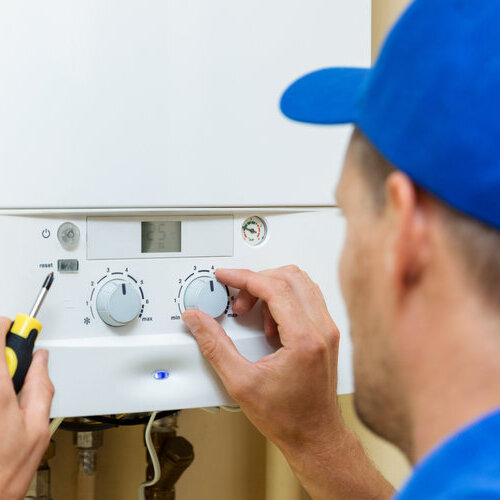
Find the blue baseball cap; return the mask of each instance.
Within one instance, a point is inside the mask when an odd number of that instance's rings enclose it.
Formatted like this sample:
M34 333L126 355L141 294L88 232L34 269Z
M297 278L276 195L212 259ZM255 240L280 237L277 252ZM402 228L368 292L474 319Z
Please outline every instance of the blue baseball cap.
M373 68L328 68L311 73L294 82L281 97L281 111L292 120L316 124L355 123L384 157L396 167L410 176L414 182L454 208L500 230L500 0L415 0L391 31Z

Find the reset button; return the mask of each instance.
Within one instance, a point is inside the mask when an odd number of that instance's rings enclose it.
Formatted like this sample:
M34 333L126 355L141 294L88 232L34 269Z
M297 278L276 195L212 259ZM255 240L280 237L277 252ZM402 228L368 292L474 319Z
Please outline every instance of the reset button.
M61 259L59 260L58 261L58 271L62 273L71 273L78 272L79 268L79 261L76 259Z

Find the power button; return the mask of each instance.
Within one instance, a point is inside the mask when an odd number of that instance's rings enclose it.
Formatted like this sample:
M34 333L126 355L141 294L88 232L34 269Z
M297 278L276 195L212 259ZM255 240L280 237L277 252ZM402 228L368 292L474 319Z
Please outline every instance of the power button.
M41 232L43 238L46 239L50 237L51 233L49 229L48 228L44 228L46 229L43 229L42 234Z
M64 249L71 250L77 247L79 241L80 235L80 231L78 227L74 224L70 222L65 222L58 227L57 236L59 241Z

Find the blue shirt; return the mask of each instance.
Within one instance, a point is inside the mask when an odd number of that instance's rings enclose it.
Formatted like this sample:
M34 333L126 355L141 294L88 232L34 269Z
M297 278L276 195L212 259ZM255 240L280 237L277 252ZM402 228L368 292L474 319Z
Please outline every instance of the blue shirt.
M440 445L417 465L412 476L408 481L401 492L395 496L393 500L500 500L500 409L481 418L450 437Z

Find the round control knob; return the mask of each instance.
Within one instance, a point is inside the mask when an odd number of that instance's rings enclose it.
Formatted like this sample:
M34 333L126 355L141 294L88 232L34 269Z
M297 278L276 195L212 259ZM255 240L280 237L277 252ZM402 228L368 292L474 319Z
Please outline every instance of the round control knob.
M116 279L108 282L102 286L98 293L96 301L97 311L102 320L108 325L116 327L123 326L137 318L141 308L141 298L139 292L131 284L124 280L120 279Z
M193 280L187 287L184 294L184 303L185 309L198 309L215 318L217 318L225 312L227 306L228 296L225 288L213 277L207 276L203 276Z

